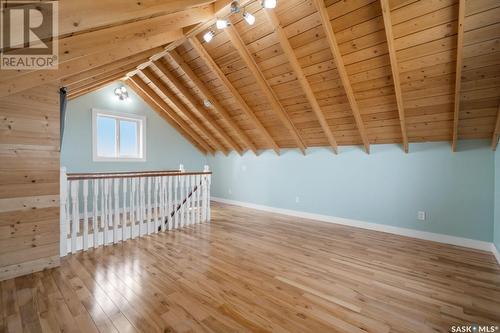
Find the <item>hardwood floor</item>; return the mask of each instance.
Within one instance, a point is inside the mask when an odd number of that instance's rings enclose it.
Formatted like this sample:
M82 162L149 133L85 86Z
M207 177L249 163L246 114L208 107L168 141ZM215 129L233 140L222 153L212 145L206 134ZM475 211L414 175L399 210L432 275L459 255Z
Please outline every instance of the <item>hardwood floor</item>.
M451 325L473 323L488 325L500 325L500 268L489 253L370 231L271 214L233 206L213 204L213 223L193 226L181 231L163 233L96 250L69 256L61 260L61 267L1 282L1 299L0 332L171 332L249 332L448 332Z

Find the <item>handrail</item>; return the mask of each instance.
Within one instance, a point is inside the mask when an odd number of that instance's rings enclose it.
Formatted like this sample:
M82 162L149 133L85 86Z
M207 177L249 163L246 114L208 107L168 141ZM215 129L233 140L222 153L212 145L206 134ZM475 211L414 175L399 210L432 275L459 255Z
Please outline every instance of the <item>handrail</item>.
M190 172L175 170L168 170L164 171L155 171L133 172L126 172L104 173L67 173L67 180L103 179L116 178L124 178L147 177L170 176L177 176L200 175L207 175L213 173L210 171L194 172Z

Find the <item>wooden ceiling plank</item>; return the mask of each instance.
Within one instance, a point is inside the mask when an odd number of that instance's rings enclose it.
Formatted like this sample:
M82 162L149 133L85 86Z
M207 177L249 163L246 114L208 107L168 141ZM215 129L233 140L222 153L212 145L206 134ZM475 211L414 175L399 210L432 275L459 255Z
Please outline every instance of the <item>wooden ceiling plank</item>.
M204 150L213 154L215 153L214 149L208 145L204 139L198 135L190 125L184 120L158 95L156 93L144 80L137 75L131 76L133 77L128 78L126 82L130 82L134 84L136 88L140 91L152 101L156 105L175 123L182 129L181 134L183 130L184 132L188 133L189 137L193 138Z
M126 70L121 72L112 74L113 75L103 77L88 84L78 87L74 89L68 89L68 96L71 100L76 95L80 96L92 92L101 88L108 84L120 79L124 78L127 72Z
M151 68L147 67L140 71L150 80L152 84L166 96L168 102L171 106L177 113L182 114L201 132L207 137L216 149L222 152L227 155L227 149L221 144L217 140L208 130L196 117L182 102L174 93L170 91L162 80L158 77L156 75Z
M496 122L493 134L492 141L492 147L493 151L496 151L500 135L500 104L499 104L497 113Z
M205 109L205 107L199 103L193 95L174 74L169 71L164 64L159 61L153 61L152 63L170 82L189 102L197 111L201 116L203 118L208 122L215 132L225 140L227 144L231 147L241 155L242 155L243 151L225 131L217 123L215 119L213 119Z
M347 96L360 135L367 154L370 152L370 145L359 109L343 60L330 20L328 13L323 0L314 0L314 4L320 15L320 19L326 35L336 66Z
M460 99L461 83L463 55L464 24L465 16L465 0L459 0L459 10L457 40L457 50L455 84L454 109L453 133L452 140L452 151L455 152L457 147L458 135L459 120L460 110Z
M66 89L67 88L69 92L79 90L83 87L85 87L93 84L97 82L105 80L109 78L114 77L122 78L126 76L126 74L136 68L131 66L132 67L117 70L117 69L106 72L89 78L89 79L70 85L66 85Z
M222 83L225 88L229 91L231 95L235 100L240 109L242 110L261 134L273 150L278 154L280 148L264 126L262 124L255 114L237 90L232 84L217 64L211 57L196 37L190 37L189 41L200 57L208 67Z
M278 98L266 80L260 69L233 25L229 25L225 30L231 42L238 52L253 75L257 83L266 96L277 117L288 130L293 139L300 151L304 154L306 148L297 130L286 113Z
M220 103L211 93L205 85L197 76L191 69L188 65L175 50L169 52L167 56L169 56L174 63L179 66L189 79L193 82L196 87L202 94L205 98L211 102L215 110L233 130L237 133L240 138L246 145L246 146L256 154L257 154L257 149L255 145L248 137L238 126L233 120L227 111Z
M161 34L153 40L144 40L139 39L131 42L121 44L117 47L109 49L104 49L102 52L78 58L67 62L56 70L43 70L33 71L15 78L5 81L0 81L0 97L7 96L48 82L59 81L64 78L79 74L97 67L102 66L150 49L178 39L182 37L182 31L180 29Z
M399 67L395 48L394 43L394 38L392 28L391 15L389 3L389 0L380 0L381 2L382 13L384 24L391 66L393 80L398 110L400 126L401 128L403 143L403 149L407 154L409 150L409 145L406 127L404 106L401 87L400 78Z
M281 46L306 96L320 124L323 131L334 151L336 154L338 149L336 140L328 124L324 114L304 73L285 32L274 10L264 10L267 17L273 26L278 37Z

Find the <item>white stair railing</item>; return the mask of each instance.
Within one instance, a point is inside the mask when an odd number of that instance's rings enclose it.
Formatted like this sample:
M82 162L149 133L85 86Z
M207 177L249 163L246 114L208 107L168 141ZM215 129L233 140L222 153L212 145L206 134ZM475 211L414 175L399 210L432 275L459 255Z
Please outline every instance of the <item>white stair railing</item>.
M64 256L70 253L108 245L163 231L172 230L204 222L210 222L210 195L211 173L207 165L202 172L186 172L181 164L179 170L120 173L82 174L66 174L65 168L61 168L60 185L61 208L60 213L60 255Z

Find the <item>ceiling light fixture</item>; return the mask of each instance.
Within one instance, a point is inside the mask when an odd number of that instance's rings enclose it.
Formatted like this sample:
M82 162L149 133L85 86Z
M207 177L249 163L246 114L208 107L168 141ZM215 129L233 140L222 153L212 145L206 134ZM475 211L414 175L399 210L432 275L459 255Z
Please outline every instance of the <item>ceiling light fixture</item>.
M254 24L256 20L254 15L250 14L252 13L245 12L243 15L243 16L245 20L249 25L253 25Z
M209 43L213 38L215 34L214 33L214 32L210 30L211 31L206 32L203 36L203 38L205 41L205 42Z
M221 30L225 28L229 25L229 23L227 19L217 19L216 24L217 29Z
M271 9L275 8L277 4L277 0L263 0L262 2L262 6L267 9Z
M207 108L213 107L212 106L212 104L210 100L206 99L203 101L204 106Z

